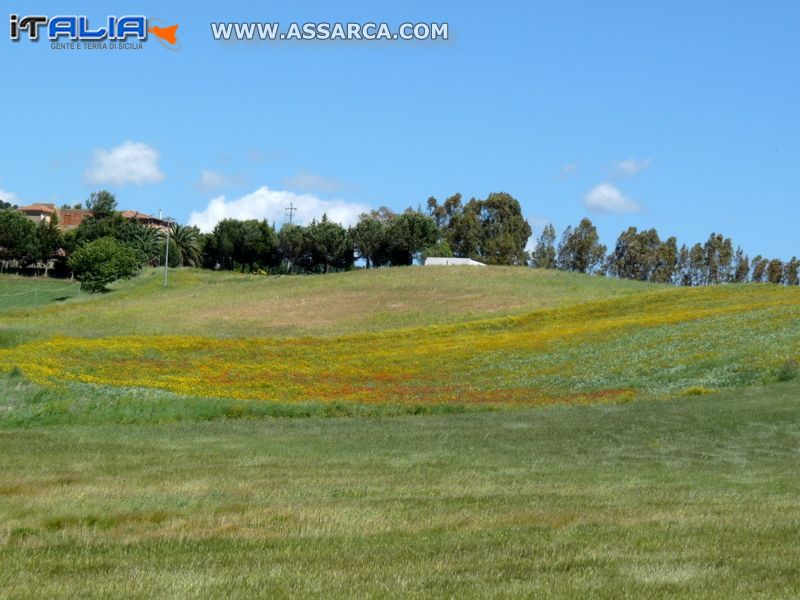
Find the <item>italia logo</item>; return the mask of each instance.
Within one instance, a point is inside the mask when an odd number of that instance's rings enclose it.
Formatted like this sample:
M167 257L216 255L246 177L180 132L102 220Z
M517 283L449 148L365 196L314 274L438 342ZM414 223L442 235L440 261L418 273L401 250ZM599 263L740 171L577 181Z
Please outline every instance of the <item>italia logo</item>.
M23 35L31 41L38 41L41 35L51 42L92 42L96 43L107 42L145 42L151 34L165 47L171 50L180 50L180 42L177 37L178 24L167 26L161 20L138 15L108 16L102 24L94 25L87 16L65 15L50 17L42 15L21 16L17 14L10 14L10 39L15 42L21 40Z

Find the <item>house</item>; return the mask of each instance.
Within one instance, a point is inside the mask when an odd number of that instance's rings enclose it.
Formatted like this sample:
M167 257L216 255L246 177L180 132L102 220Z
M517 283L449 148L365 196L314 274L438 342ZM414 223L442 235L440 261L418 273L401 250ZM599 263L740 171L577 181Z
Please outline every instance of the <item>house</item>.
M77 228L84 219L92 215L92 211L84 209L58 209L59 220L60 228L64 231L68 231Z
M22 213L34 223L49 222L53 216L58 216L59 228L63 231L68 231L77 228L83 220L92 215L92 211L85 209L76 209L58 208L55 204L36 203L18 208ZM135 220L142 224L162 231L169 228L168 222L153 216L135 211L127 210L121 212L123 218Z
M468 258L438 257L430 257L425 259L424 266L487 266L483 263L481 263Z
M123 218L135 220L144 225L164 231L169 229L169 222L154 216L141 213L137 211L126 210L121 212Z
M53 216L57 214L58 209L52 204L37 203L21 207L18 210L26 216L30 220L37 224L41 222L49 222Z
M37 224L41 222L49 223L53 216L58 217L59 228L63 231L74 229L87 217L91 215L93 211L78 209L70 209L58 208L55 204L37 203L21 207L17 209L33 222Z

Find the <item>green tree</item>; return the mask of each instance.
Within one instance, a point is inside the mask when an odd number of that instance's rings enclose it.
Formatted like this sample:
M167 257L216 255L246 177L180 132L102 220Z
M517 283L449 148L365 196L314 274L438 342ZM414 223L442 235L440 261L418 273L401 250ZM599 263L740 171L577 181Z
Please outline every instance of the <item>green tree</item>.
M452 214L444 231L444 237L453 251L455 256L483 261L484 260L482 248L483 244L483 233L477 212L473 211L462 211Z
M800 277L798 272L800 268L800 262L794 255L784 266L783 282L787 285L794 286L798 285L800 282Z
M96 192L92 192L86 204L88 210L91 210L94 218L99 219L107 218L113 216L117 209L117 204L115 196L111 193L105 190Z
M557 253L557 265L560 270L575 271L583 273L594 272L603 262L605 255L606 247L600 243L596 228L588 218L584 218L575 229L570 226L564 231Z
M707 281L705 273L706 273L706 254L703 247L700 243L696 243L691 249L689 253L689 274L692 285L704 285Z
M439 237L439 231L434 219L417 211L409 210L391 220L387 228L387 237L391 262L396 265L411 265L416 258L427 248L436 243Z
M617 277L659 283L667 283L673 280L677 268L678 256L677 241L673 236L665 241L661 240L656 230L652 229L639 232L635 227L631 227L620 235L616 243L614 251L608 257L607 267L609 274Z
M712 233L703 247L704 255L704 274L703 279L705 284L717 284L729 281L731 277L731 265L734 255L732 244L731 240L720 234Z
M484 201L471 201L466 210L475 210L478 215L482 230L482 257L487 264L506 265L527 265L528 259L525 249L526 244L532 233L531 227L523 217L520 204L514 197L506 192L491 193Z
M732 280L733 276L733 270L732 266L734 255L732 240L729 238L725 238L720 245L717 254L720 282L728 282Z
M180 253L178 247L174 238L168 237L164 234L159 236L160 242L160 248L159 255L163 266L165 260L168 260L168 268L178 268L182 266ZM169 245L168 254L166 247L167 243Z
M440 205L435 197L429 197L427 204L429 214L435 221L440 230L444 231L449 228L453 216L463 212L463 208L461 203L462 197L460 193L457 193L446 199L444 203Z
M43 262L45 271L44 274L47 277L51 261L58 250L62 248L64 242L57 215L53 215L48 221L42 221L37 228L35 238L36 260Z
M752 262L752 270L751 281L758 283L763 282L765 279L769 263L769 259L764 258L760 255L757 255Z
M175 223L170 228L169 236L174 242L179 265L181 266L196 267L200 265L202 261L202 248L199 228L192 226L186 226ZM263 233L266 238L270 238L267 242L273 250L277 242L275 238L267 233Z
M673 236L658 245L654 252L654 260L653 267L649 280L655 283L668 283L673 281L677 267L678 251L676 238Z
M36 238L37 228L35 224L23 214L12 208L0 209L0 252L4 252L4 260L16 260L24 264L37 257L37 247Z
M92 192L86 204L88 209L92 211L92 215L84 219L74 231L74 242L78 245L105 237L112 237L136 250L143 225L132 219L125 219L116 209L117 205L114 195L106 191Z
M209 262L216 268L220 268L226 270L234 270L234 261L233 257L238 225L238 221L231 219L224 219L217 224L209 236L204 250L208 256Z
M768 262L766 270L767 282L774 284L779 284L783 282L784 266L782 261L778 259L773 259Z
M252 273L259 267L269 267L274 265L277 256L278 238L274 231L266 221L225 219L217 224L206 244L205 251L208 255L207 261L224 269L231 270L238 267L243 273L248 268ZM192 237L197 234L186 233ZM186 257L181 254L181 261ZM178 249L179 255L182 250Z
M254 272L259 267L269 267L277 246L277 237L274 231L265 220L248 220L239 222L239 234L235 240L233 259L242 265L242 272L246 264L249 268L250 272Z
M304 227L292 224L286 224L280 230L278 234L278 248L280 256L286 263L286 271L291 273L293 269L297 270L301 265L309 263L305 258L307 251L307 245Z
M612 276L643 281L649 281L654 279L654 274L659 265L660 252L662 243L658 234L655 229L640 232L634 227L630 227L618 237L614 250L608 258L608 271ZM664 265L664 273L660 273L659 277L665 276L669 270L669 265ZM668 258L667 253L664 252L663 260ZM670 268L674 269L674 261Z
M386 223L365 213L361 217L357 225L352 228L350 233L358 258L365 261L366 269L376 265L376 260L386 245Z
M434 197L428 200L428 211L456 256L475 259L490 264L503 264L516 265L527 264L528 259L525 247L531 234L530 226L524 218L518 201L509 194L502 192L490 194L485 200L471 199L466 205L462 205L462 198L460 194L453 195L440 206Z
M750 262L748 257L740 247L738 246L734 256L732 280L737 283L744 283L748 281L750 270Z
M673 279L675 284L683 286L691 286L693 283L690 256L690 252L687 246L683 244L678 252L677 258L675 275Z
M541 235L538 239L534 250L532 254L532 259L531 263L534 268L547 269L556 269L556 251L555 244L556 234L552 224L548 224L544 228Z
M329 221L326 214L319 222L314 221L307 227L306 234L307 243L309 247L312 263L312 269L316 271L321 270L325 273L329 272L331 268L340 269L348 269L352 267L354 254L353 242L347 230L339 224Z
M476 210L465 211L460 193L456 193L445 200L441 206L434 196L428 199L428 211L441 231L441 235L453 252L454 256L482 260L482 238L483 234Z
M421 255L421 258L424 262L427 258L434 257L450 258L454 256L453 252L447 241L441 238L439 241L424 250Z
M128 245L136 251L139 256L140 264L148 264L152 266L159 264L163 255L163 244L159 231L153 228L140 225L134 237Z
M80 247L69 257L68 264L81 284L81 289L91 292L98 292L105 291L108 284L115 280L134 276L139 268L139 257L135 250L110 237L106 237L86 243Z

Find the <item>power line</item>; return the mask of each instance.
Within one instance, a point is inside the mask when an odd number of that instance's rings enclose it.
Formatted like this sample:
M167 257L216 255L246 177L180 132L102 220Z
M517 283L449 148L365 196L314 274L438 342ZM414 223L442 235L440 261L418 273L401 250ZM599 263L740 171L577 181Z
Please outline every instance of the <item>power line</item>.
M66 290L75 289L75 286L80 284L75 284L65 287L53 289L41 288L35 288L21 292L10 294L0 294L0 298L14 297L21 296L29 294L38 294L38 292L49 293L54 293Z
M288 213L289 217L289 223L291 226L293 219L293 215L297 210L297 209L290 201L290 206L286 208L285 207L285 212Z
M76 282L68 286L52 289L37 287L25 291L9 294L0 294L0 298L5 298L22 296L30 294L34 294L38 296L39 292L50 294L67 290L73 290L77 287L78 294L80 291L80 282ZM117 281L126 275L125 273L116 273L102 279L96 279L89 277L85 278L85 281L89 281L95 284L105 285L105 284Z
M0 298L5 298L22 296L32 294L38 295L40 293L49 295L61 292L68 290L74 290L79 291L79 284L76 283L75 285L67 287L54 289L40 288L34 288L26 291L10 294L0 294Z

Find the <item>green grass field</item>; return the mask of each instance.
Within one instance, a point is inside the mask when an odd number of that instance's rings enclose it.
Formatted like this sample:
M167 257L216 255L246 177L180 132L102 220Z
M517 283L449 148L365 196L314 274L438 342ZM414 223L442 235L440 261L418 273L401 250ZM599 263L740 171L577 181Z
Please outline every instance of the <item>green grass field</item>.
M421 417L245 420L159 425L62 426L0 430L0 565L2 597L188 597L543 596L617 598L669 597L788 598L800 595L800 479L797 475L800 443L800 386L792 383L709 396L608 406L561 406L505 412Z
M495 267L465 273L457 268L438 268L424 271L418 268L395 268L315 276L265 277L187 269L170 271L169 288L163 289L163 270L147 270L140 277L112 285L113 293L93 296L86 295L44 308L31 302L30 289L41 284L26 278L0 278L0 294L28 293L14 311L13 296L0 309L5 309L4 328L14 328L33 335L48 336L55 334L90 336L127 335L199 335L215 337L266 337L326 336L473 321L493 316L521 315L540 309L566 306L588 301L619 297L653 289L651 284L584 277L564 272ZM70 282L52 282L53 287L63 287Z
M312 277L265 278L179 270L166 291L156 271L116 285L109 295L21 296L0 307L0 597L363 597L367 596L649 598L670 597L783 598L800 596L800 377L800 290L754 285L689 290L527 269L408 268ZM28 291L40 281L0 277L0 295Z
M20 277L8 275L0 275L0 314L16 309L40 307L60 303L80 295L79 285L76 281L54 279L41 277Z

